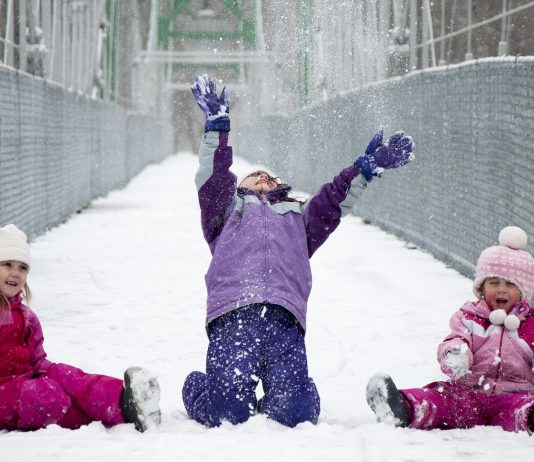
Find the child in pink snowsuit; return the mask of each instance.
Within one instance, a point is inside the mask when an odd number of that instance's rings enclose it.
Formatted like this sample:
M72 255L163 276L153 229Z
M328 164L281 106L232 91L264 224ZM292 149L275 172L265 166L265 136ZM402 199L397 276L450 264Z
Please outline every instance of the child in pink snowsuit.
M0 430L33 430L56 424L64 428L74 429L94 421L100 421L107 426L130 422L134 423L137 430L144 431L150 424L159 422L160 412L158 407L159 389L157 382L147 371L140 368L130 368L125 373L125 381L108 376L88 374L73 366L49 361L43 347L43 332L39 321L34 312L23 303L23 297L30 299L30 292L26 281L30 266L30 251L25 234L13 224L0 228Z
M390 377L379 373L371 378L367 386L367 400L378 420L398 426L420 429L435 429L469 428L479 425L499 426L508 431L527 431L530 435L534 430L534 308L529 305L534 290L534 258L523 249L527 242L527 235L522 229L511 226L502 230L499 236L500 245L486 248L478 259L473 289L478 301L465 303L450 319L451 332L439 346L437 358L443 371L451 380L431 383L422 388L398 390Z

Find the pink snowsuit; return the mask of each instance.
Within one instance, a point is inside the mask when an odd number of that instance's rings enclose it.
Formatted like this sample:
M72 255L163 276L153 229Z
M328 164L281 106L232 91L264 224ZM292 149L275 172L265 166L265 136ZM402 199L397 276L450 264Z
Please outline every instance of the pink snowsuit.
M526 430L531 434L527 421L530 410L534 407L534 374L533 369L534 347L534 309L524 302L513 307L509 314L515 314L520 320L520 325L517 331L510 331L502 325L493 325L489 320L490 309L483 299L476 302L467 302L452 317L450 321L451 332L439 346L437 358L444 373L447 367L444 361L447 353L452 347L467 345L468 364L470 372L457 380L430 383L421 389L408 389L400 390L404 397L411 406L411 428L426 429L434 429L468 428L478 425L490 425L499 426L508 431Z
M62 427L74 429L94 421L100 421L108 425L124 423L120 403L120 399L123 388L123 381L118 379L101 375L86 374L81 370L65 364L53 363L46 359L46 354L43 347L43 333L37 316L23 303L20 294L10 300L10 312L0 314L0 430L30 430L42 428L54 423Z

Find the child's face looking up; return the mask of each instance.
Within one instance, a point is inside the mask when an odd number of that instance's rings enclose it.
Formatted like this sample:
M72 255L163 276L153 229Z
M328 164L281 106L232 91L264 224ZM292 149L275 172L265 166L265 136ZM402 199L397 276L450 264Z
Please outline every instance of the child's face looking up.
M19 293L24 287L27 277L29 268L25 263L17 261L9 260L0 262L0 293L1 293L8 298L11 298Z
M491 310L503 309L508 313L513 306L521 300L521 293L517 286L511 282L499 277L493 277L485 280L482 287L482 294L487 304Z
M277 189L278 184L275 178L270 176L266 171L259 171L253 172L245 177L242 181L239 186L248 188L257 192L261 194L265 194L273 190Z

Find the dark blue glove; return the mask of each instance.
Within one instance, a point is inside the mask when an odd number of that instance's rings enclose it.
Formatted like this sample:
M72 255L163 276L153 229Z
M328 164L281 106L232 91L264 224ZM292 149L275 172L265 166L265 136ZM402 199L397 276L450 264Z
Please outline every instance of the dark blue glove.
M195 77L195 81L191 87L193 95L197 103L204 113L206 118L205 127L205 132L212 131L230 131L229 106L229 91L225 85L219 97L216 92L216 82L206 74Z
M394 133L384 145L383 140L383 129L379 129L373 136L365 151L365 155L358 158L355 163L368 182L372 180L374 176L379 176L384 170L398 167L404 165L414 159L412 138L403 134L405 133L401 131Z

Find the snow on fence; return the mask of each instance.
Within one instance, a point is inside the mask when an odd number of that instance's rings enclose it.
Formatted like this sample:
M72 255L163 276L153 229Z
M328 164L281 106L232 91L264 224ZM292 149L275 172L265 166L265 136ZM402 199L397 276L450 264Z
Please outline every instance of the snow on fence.
M0 224L15 223L31 237L36 236L87 206L91 200L123 186L147 164L158 161L172 153L172 128L146 115L128 113L118 106L85 97L39 78L0 67Z
M414 137L416 160L406 167L390 172L372 183L355 207L355 214L427 250L465 275L472 276L475 262L482 248L496 244L499 230L510 223L523 227L531 238L527 250L534 251L534 58L490 58L416 73L404 77L371 85L309 108L289 118L279 117L265 118L253 127L233 127L232 138L236 154L266 165L299 190L311 192L362 153L376 128L383 125L387 135L401 128ZM366 244L355 242L355 246Z

